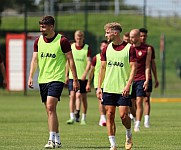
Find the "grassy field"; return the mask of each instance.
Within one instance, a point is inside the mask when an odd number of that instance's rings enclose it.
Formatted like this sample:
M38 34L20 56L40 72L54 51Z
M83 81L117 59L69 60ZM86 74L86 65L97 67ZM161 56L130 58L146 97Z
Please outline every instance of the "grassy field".
M28 96L25 96L21 93L12 93L0 91L0 147L1 150L43 150L44 144L47 142L48 138L47 118L44 107L40 100L39 93L37 92L28 92ZM62 150L109 150L109 142L107 136L107 128L98 126L99 117L98 106L97 100L93 92L88 94L88 103L87 126L81 126L78 122L73 125L67 125L66 121L69 117L69 110L68 105L69 99L66 88L63 93L61 101L58 105L57 111L59 116L59 123L61 136L62 146L63 144ZM133 140L134 144L132 150L181 150L180 140L181 136L180 115L181 114L180 103L152 103L151 116L151 129L145 129L142 124L140 133L133 132ZM124 149L125 134L125 130L121 124L120 119L117 112L116 117L117 132L116 137L118 149Z

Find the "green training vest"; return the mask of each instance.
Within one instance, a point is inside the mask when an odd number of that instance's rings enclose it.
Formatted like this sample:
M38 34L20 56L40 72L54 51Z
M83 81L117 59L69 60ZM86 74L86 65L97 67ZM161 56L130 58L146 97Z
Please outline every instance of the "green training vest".
M71 46L72 50L72 52L76 68L77 72L78 79L81 79L84 72L86 68L87 64L87 56L88 50L88 46L86 43L84 46L81 50L77 50L75 46L75 44L74 42ZM71 71L69 68L69 79L73 79L73 76ZM85 78L88 79L88 77Z
M65 73L66 59L65 55L62 51L60 43L60 40L62 35L60 34L58 34L54 40L50 43L46 43L44 40L42 34L39 38L38 43L38 57L39 73L38 82L41 83L46 83L50 82L55 81L65 82Z
M128 81L131 69L130 70L129 54L130 46L132 45L128 44L126 45L123 50L119 51L114 50L112 46L112 44L111 42L108 46L106 53L106 59L107 61L106 70L104 82L104 92L111 93L121 94ZM131 91L130 92L131 94Z
M98 86L98 78L101 64L101 60L99 59L101 59L100 54L97 54L96 57L96 62L94 74L94 88L97 88ZM103 84L105 83L102 83L101 88L103 88Z

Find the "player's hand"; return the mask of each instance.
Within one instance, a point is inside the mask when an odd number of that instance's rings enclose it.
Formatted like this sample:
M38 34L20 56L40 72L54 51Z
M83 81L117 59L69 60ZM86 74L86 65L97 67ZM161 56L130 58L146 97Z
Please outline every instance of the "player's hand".
M97 88L96 95L99 100L102 100L102 89L101 88Z
M87 84L86 86L86 90L87 92L91 92L91 88L90 84Z
M68 85L69 81L69 78L67 76L65 80L65 85Z
M76 93L79 89L80 91L80 85L78 80L73 80L73 89Z
M33 79L31 78L29 78L28 83L29 88L33 89L34 88L33 85Z
M143 85L144 92L145 91L147 91L148 87L148 81L145 81Z
M7 84L7 82L4 78L3 83L4 88L6 88Z
M155 87L156 89L159 85L159 83L157 79L155 82Z

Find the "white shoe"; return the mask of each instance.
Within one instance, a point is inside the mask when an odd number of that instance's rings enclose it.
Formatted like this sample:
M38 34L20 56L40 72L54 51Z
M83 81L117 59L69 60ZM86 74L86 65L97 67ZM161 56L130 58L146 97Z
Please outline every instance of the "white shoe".
M126 150L131 150L133 144L132 139L132 137L128 138L126 138L125 147Z
M44 147L47 149L54 149L55 147L55 143L53 141L49 140L48 142Z
M100 120L99 123L100 126L106 126L106 121L104 121Z
M116 146L114 146L109 149L111 150L117 150Z
M140 127L134 127L134 131L136 132L140 132Z
M55 142L55 148L61 148L62 147L61 143Z
M144 123L144 127L146 128L150 128L150 124L148 123Z

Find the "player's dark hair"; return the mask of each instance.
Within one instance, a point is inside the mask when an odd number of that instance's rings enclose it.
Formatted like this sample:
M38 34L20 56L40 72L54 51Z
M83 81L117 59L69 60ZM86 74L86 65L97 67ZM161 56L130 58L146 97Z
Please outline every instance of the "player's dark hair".
M139 31L147 34L148 32L149 31L145 28L140 28Z
M56 24L55 23L55 21L53 17L51 16L44 16L39 22L39 24L52 25Z
M101 43L108 43L108 41L106 40L102 40Z

